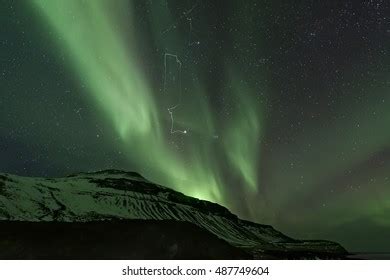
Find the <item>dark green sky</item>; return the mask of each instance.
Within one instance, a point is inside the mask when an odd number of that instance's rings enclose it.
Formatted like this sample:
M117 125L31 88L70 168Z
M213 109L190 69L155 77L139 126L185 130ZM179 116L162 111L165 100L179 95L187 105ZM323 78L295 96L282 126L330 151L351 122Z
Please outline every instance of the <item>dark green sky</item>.
M340 242L352 251L390 251L389 233L390 193L389 19L385 1L206 1L202 0L98 1L1 1L0 78L0 171L33 176L60 176L75 172L111 168L134 170L157 182L174 188L187 194L223 204L243 218L270 224L292 236L315 239L327 238Z

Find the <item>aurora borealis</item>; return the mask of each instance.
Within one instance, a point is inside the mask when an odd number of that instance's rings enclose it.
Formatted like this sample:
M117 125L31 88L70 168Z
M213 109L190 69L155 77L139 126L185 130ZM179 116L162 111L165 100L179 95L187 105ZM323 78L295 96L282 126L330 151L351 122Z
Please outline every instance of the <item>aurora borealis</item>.
M390 233L390 187L389 28L384 1L301 1L294 4L290 1L259 1L147 0L111 1L41 0L12 2L1 0L2 45L0 122L0 171L33 176L62 176L74 172L112 168L136 171L153 181L176 189L188 195L220 203L244 218L268 224L296 237L339 241L352 251L390 251L390 245L386 238Z

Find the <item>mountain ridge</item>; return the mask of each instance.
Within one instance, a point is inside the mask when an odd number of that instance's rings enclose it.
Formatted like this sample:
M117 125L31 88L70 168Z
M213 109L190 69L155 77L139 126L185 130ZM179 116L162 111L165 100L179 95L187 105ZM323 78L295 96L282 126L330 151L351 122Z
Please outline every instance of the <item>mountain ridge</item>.
M0 221L46 222L91 222L113 220L149 220L153 221L170 220L181 222L189 222L204 229L233 246L249 252L255 258L261 258L270 252L274 255L286 255L290 252L297 252L304 257L333 258L341 258L347 254L344 248L337 243L328 241L298 240L291 238L276 230L270 225L264 225L243 220L219 204L190 197L166 187L151 182L138 173L116 170L104 170L95 172L84 172L58 178L35 178L18 176L4 173L0 175Z

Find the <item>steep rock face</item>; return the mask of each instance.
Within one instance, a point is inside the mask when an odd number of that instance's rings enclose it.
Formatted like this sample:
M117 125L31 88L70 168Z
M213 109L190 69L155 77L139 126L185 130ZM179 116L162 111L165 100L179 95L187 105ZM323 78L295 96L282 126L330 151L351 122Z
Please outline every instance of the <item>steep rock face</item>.
M192 198L168 188L152 183L136 173L113 170L108 170L92 173L82 173L56 179L22 177L0 173L0 220L6 221L55 222L86 222L118 219L135 220L171 220L191 223L206 230L232 245L250 252L256 258L275 256L287 257L289 253L293 258L301 256L308 257L343 257L346 253L344 249L336 243L325 241L301 241L292 239L277 231L271 226L257 224L239 219L225 208L217 204Z

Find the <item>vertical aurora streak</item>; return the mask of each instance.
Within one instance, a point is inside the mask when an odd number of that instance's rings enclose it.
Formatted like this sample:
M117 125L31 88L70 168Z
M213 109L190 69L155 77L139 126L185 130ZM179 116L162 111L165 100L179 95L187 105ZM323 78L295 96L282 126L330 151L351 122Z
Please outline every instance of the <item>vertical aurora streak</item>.
M175 124L178 128L182 125L189 129L186 135L169 135L170 124L165 105L166 100L156 96L161 93L153 92L142 70L142 57L137 46L136 30L125 35L119 26L122 19L131 25L132 15L132 8L128 1L85 1L71 0L67 1L35 0L34 4L38 9L38 15L45 20L55 32L58 46L66 51L72 68L78 73L81 81L85 81L92 99L98 103L122 140L130 161L138 167L138 171L153 180L173 187L189 195L221 203L228 204L225 185L229 185L232 174L237 178L241 189L256 192L258 186L256 170L258 140L260 135L259 112L250 97L250 89L239 86L238 75L232 77L233 89L231 95L237 105L232 122L220 124L211 110L205 98L206 94L201 83L193 86L178 110L180 116L176 117ZM170 21L168 11L151 16L155 27L165 15L165 20ZM172 141L182 141L182 152L178 152L168 144ZM223 144L217 147L213 137L216 133ZM120 17L125 15L117 11L127 11L125 19ZM176 95L167 93L169 99ZM164 43L160 42L162 48Z

